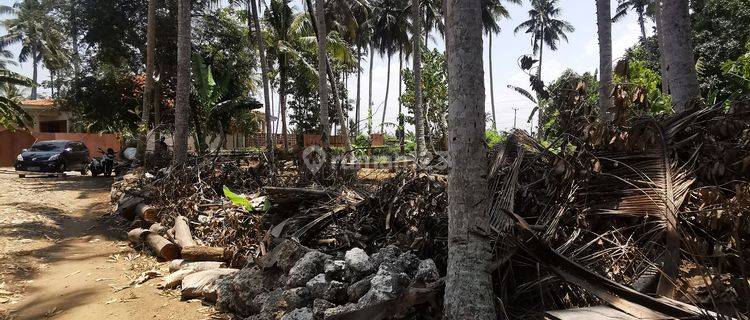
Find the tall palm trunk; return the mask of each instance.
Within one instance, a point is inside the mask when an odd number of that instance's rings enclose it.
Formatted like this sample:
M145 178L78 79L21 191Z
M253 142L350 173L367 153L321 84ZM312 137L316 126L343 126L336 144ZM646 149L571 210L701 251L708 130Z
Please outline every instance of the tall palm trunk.
M545 44L544 37L545 30L544 23L544 17L542 17L541 22L541 35L539 51L539 64L537 72L537 79L542 82L543 53ZM544 106L541 97L537 94L538 108L537 114L538 118L537 138L541 139L543 135L543 122Z
M449 157L452 161L448 177L448 254L444 306L444 318L449 319L496 319L490 267L492 254L489 235L486 227L489 223L488 203L486 195L488 188L487 174L488 166L486 159L487 151L484 143L485 125L485 94L484 85L482 31L481 14L481 0L447 0L446 41L449 105L448 110L448 125Z
M674 107L677 112L684 111L687 107L698 99L699 95L699 91L692 44L688 1L682 0L663 0L662 13L662 20L664 27L665 52L671 94Z
M328 103L328 89L326 67L326 35L327 35L324 17L325 13L325 5L324 0L316 0L315 14L317 22L317 28L318 32L317 36L318 54L319 95L320 107L321 136L323 147L327 148L330 147L329 138L330 131L329 126L329 117L328 112L329 108Z
M156 42L156 0L148 0L147 32L146 62L145 81L142 102L142 106L141 123L139 127L139 137L137 147L137 160L145 164L145 158L147 141L147 137L149 130L149 124L151 109L151 105L153 97L154 76L154 53Z
M417 162L421 161L425 154L425 140L423 131L424 129L424 121L422 111L421 68L421 53L420 36L422 31L421 26L421 15L420 0L412 0L412 16L413 34L412 38L413 44L413 62L414 84L415 97L414 112L416 147L416 152Z
M405 144L404 140L405 132L402 109L402 103L400 99L402 95L402 85L403 79L402 81L403 59L403 48L401 44L399 47L399 84L398 91L399 89L398 110L398 127L401 134L399 138L400 151L403 156L405 149Z
M611 10L610 0L596 0L597 14L598 35L600 51L600 75L599 98L599 117L604 121L608 120L607 112L612 106L612 100L610 96L612 80L612 59Z
M656 31L658 46L659 47L660 69L662 79L661 88L663 94L669 94L669 81L666 57L666 55L664 51L665 47L664 30L664 26L662 18L662 0L655 0L654 7L654 18L656 25Z
M372 118L373 98L372 94L373 82L373 78L372 74L373 70L374 54L374 47L371 43L370 48L369 74L369 92L368 97L369 95L368 107L367 120L368 138L372 133Z
M361 94L361 57L362 59L361 51L361 47L359 44L357 47L357 94L356 99L355 122L355 132L358 136L360 132L360 116Z
M639 9L638 12L638 21L640 29L642 42L646 43L645 42L647 37L646 32L645 22L645 18L643 9Z
M274 145L272 137L272 125L271 121L272 113L270 97L270 89L268 77L268 67L265 52L265 45L262 36L262 32L258 15L258 10L256 0L251 0L249 1L252 20L254 21L256 47L260 61L261 69L261 76L263 84L265 112L266 147L269 161L273 166L274 160Z
M389 89L390 85L391 63L391 58L392 54L388 53L387 72L387 77L386 86L385 97L383 113L381 122L380 131L381 134L384 133L384 126L386 115L388 103Z
M161 127L160 129L161 121L161 113L160 109L161 99L161 86L160 81L155 81L154 84L153 97L153 101L152 106L154 110L154 130L155 128L154 137L155 141L159 140L161 136Z
M349 137L348 122L348 118L343 109L337 95L337 88L335 78L328 62L327 52L323 49L322 53L322 57L326 63L325 64L325 72L330 86L330 90L337 118L341 123L341 134L344 145L348 150L352 146ZM324 12L324 2L323 5L323 10L316 10L318 11L323 11L319 13L313 12L312 0L306 0L309 15L311 18L314 32L317 38L327 35L325 27ZM324 27L319 30L318 27L318 21L322 21ZM322 19L318 19L318 13L323 15ZM330 126L328 132L330 135ZM319 55L319 62L321 57Z
M51 96L54 100L55 96L55 91L54 76L55 72L54 70L50 70L50 82Z
M190 79L191 75L190 71L191 61L191 0L178 0L178 30L177 53L177 78L176 85L175 116L174 153L173 162L176 164L182 164L187 160L190 108Z
M489 71L490 89L491 106L492 112L492 127L493 131L497 131L497 123L495 106L494 93L493 69L492 50L492 32L488 32L489 47L488 48Z
M38 95L37 87L38 81L38 70L39 60L38 56L37 43L33 43L31 49L31 53L33 68L33 72L32 79L34 84L31 89L31 99L33 100L37 99Z
M284 147L285 154L289 152L289 147L287 134L286 107L287 102L286 89L286 81L287 77L286 75L287 63L286 54L279 54L279 77L280 81L279 86L279 101L280 107L281 125L282 129L281 131Z

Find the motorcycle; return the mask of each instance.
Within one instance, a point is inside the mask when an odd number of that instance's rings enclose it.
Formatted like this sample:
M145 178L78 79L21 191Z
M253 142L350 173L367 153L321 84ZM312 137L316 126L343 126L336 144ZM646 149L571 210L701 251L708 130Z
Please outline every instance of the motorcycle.
M97 177L100 173L107 177L111 176L116 165L115 156L115 152L112 148L108 148L106 152L99 147L99 152L103 155L101 156L92 158L92 159L89 165L89 169L93 177Z

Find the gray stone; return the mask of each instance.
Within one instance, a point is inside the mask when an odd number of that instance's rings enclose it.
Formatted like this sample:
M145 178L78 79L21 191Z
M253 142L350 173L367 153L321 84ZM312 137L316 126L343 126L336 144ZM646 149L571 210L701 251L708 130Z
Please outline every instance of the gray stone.
M350 278L350 274L347 268L346 262L342 260L332 260L330 259L324 262L324 272L326 276L330 279L341 281L346 281Z
M372 279L370 282L370 290L358 300L359 304L364 306L371 305L387 301L393 300L398 298L408 286L410 281L408 275L402 272L398 272L390 271L381 264L381 267L376 275Z
M306 307L305 308L301 308L295 309L290 312L285 314L281 319L282 320L313 320L313 313L311 309Z
M323 299L315 299L313 303L313 314L315 319L323 319L326 310L337 306L333 303Z
M414 279L415 282L430 283L436 282L440 277L438 270L436 265L432 259L421 260L418 266Z
M286 284L286 288L291 288L305 286L308 281L317 275L324 272L324 262L331 256L329 256L318 251L310 251L303 256L290 270Z
M370 258L364 250L360 248L354 248L345 252L345 262L348 268L354 273L355 277L358 277L369 274L374 272L375 270L370 260Z
M328 282L326 279L326 275L321 273L314 277L306 283L306 287L314 298L324 298L325 293L328 287Z
M362 279L349 286L347 290L347 294L350 302L356 302L369 291L371 286L370 282L375 275L370 275Z
M397 259L401 254L401 250L394 245L390 245L380 249L378 252L373 254L370 259L375 269L378 269L383 262L388 261L393 261Z
M217 309L227 312L233 312L240 315L249 315L257 313L258 309L252 304L253 299L261 293L270 291L280 286L279 281L282 276L281 271L277 269L262 270L255 268L244 268L229 277L224 278L217 282Z
M341 316L341 315L349 313L363 308L359 305L354 303L350 303L348 304L327 309L324 313L324 320L334 319Z
M260 313L248 317L243 320L276 320L277 318L275 315L266 313Z
M306 248L296 241L287 239L283 241L279 244L268 254L259 259L258 264L261 268L265 269L277 266L280 268L286 273L295 265L297 261L303 257L310 249Z
M269 292L265 292L258 295L252 300L252 304L257 313L276 314L308 306L311 301L310 294L307 288L301 287L287 290L277 289Z
M334 280L329 282L324 294L323 299L336 303L343 303L347 302L348 298L347 291L347 286L345 283Z

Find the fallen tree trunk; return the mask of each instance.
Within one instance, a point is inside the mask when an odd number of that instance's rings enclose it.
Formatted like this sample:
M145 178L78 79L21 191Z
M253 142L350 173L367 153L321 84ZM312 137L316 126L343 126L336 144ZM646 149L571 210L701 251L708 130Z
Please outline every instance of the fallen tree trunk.
M163 280L158 286L159 288L166 289L171 289L176 287L180 285L185 277L189 275L198 271L191 269L182 269L174 272L163 278Z
M146 237L150 232L149 230L142 228L135 228L128 232L128 239L131 243L135 244L139 244L144 241L145 241Z
M183 259L193 261L226 261L226 250L220 247L198 246L189 246L182 248L181 253Z
M130 230L141 228L144 229L149 229L150 227L150 223L138 217L136 217L132 222L130 225Z
M178 258L180 253L177 246L163 237L149 230L138 228L139 229L134 229L128 232L128 238L131 243L138 244L144 242L160 257L167 260L172 260Z
M188 222L187 218L183 216L179 216L175 218L174 227L174 239L176 244L183 248L197 245L192 236Z
M137 216L142 218L143 220L154 223L154 222L158 221L158 211L153 207L145 204L141 202L136 205L135 210Z
M202 271L222 268L226 267L226 263L215 261L189 261L182 259L177 259L171 261L169 265L169 271L174 272L178 270L187 269L191 269L195 271Z
M166 234L166 230L167 231L165 227L159 223L154 223L149 227L149 231L150 231L156 234L162 235ZM166 238L171 241L173 241L167 237Z
M239 270L236 269L222 268L197 272L186 276L182 281L182 285L181 298L184 300L196 298L204 299L211 302L215 302L217 299L217 282L221 277L233 274Z

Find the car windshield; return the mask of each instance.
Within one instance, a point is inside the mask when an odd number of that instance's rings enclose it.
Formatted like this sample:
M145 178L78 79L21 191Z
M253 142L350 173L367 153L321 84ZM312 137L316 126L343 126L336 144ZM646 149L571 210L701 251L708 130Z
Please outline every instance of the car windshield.
M30 151L52 152L57 151L62 151L67 143L61 142L39 142L31 146Z

